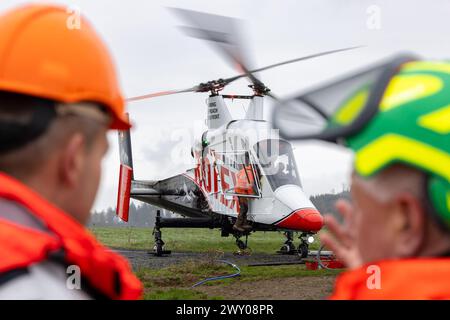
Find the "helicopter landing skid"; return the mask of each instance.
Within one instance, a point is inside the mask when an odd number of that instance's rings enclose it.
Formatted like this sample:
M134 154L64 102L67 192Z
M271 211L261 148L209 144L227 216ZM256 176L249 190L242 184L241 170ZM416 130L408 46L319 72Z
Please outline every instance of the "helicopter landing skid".
M153 250L148 253L155 255L153 256L161 257L165 255L170 255L172 251L168 250L165 250L164 244L165 245L164 241L162 239L162 232L159 225L159 212L158 210L157 217L157 218L153 232L154 238L154 245Z
M307 241L305 239L305 233L300 236L301 241L300 245L296 248L293 241L294 240L293 233L294 232L289 231L285 233L286 240L284 243L281 248L277 252L278 254L287 255L294 255L296 254L302 258L306 258L308 256L309 250L309 245Z

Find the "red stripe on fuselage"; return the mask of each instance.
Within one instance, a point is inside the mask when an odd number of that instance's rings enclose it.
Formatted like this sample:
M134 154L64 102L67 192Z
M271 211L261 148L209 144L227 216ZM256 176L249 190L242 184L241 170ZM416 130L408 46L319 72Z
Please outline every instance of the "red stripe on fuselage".
M322 228L323 224L323 218L320 213L316 209L312 208L306 208L302 209L296 210L289 215L285 218L276 224L277 227L292 230L296 230L310 232L317 232Z

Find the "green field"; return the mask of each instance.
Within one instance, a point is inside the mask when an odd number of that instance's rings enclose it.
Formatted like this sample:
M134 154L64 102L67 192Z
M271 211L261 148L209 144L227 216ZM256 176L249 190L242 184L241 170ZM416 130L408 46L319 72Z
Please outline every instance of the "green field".
M283 283L290 282L296 279L315 278L325 277L330 279L328 286L329 288L334 278L340 271L338 270L318 270L314 271L306 270L304 266L299 266L295 265L285 266L249 267L247 266L241 267L241 276L238 277L204 284L202 287L190 288L193 284L201 280L214 276L228 275L235 272L232 268L212 261L208 262L189 261L181 264L161 269L155 269L145 268L137 271L138 276L144 284L145 290L145 299L155 300L166 299L178 300L185 299L199 300L206 299L213 299L217 300L231 297L235 298L234 294L243 287L252 287L252 284L260 284L266 281L274 280L277 282L272 287L264 288L254 287L255 290L273 290L273 299L279 299L277 286L283 287ZM227 296L210 294L207 292L213 287L223 293ZM298 286L299 291L307 289ZM318 298L325 298L321 296Z
M340 271L334 270L306 270L305 265L293 265L258 267L241 266L241 277L213 282L196 288L190 288L193 284L208 277L226 275L235 272L230 266L217 262L218 252L235 252L236 248L233 237L223 238L218 230L192 229L163 229L163 237L168 249L177 252L199 252L206 253L203 258L195 260L184 260L176 264L164 267L156 267L141 266L135 267L136 274L144 284L145 292L144 299L196 299L226 299L231 298L246 299L259 298L258 293L267 294L263 298L275 299L279 298L310 299L321 299L328 295L331 289L334 278ZM112 248L149 250L153 245L152 229L124 227L125 228L91 228L92 233L103 243ZM283 234L279 232L257 232L249 237L249 244L253 253L262 253L275 254L284 240ZM294 285L294 296L279 293L288 285ZM310 248L317 248L319 244L315 242ZM266 297L268 292L273 292L273 296ZM246 296L246 292L251 292L250 296ZM294 243L299 243L297 238ZM309 288L303 287L309 284Z
M237 248L233 237L220 237L220 230L198 229L163 229L163 238L167 248L174 251L193 252L205 252L209 250L215 250L227 252L234 252ZM148 228L136 228L132 227L116 228L92 228L91 230L98 239L107 246L114 248L139 249L149 249L153 247L153 242L152 229ZM249 237L249 247L256 253L275 253L280 247L285 240L283 233L279 232L256 232ZM310 246L311 249L317 249L319 245L317 241ZM295 238L295 243L298 244L299 240Z

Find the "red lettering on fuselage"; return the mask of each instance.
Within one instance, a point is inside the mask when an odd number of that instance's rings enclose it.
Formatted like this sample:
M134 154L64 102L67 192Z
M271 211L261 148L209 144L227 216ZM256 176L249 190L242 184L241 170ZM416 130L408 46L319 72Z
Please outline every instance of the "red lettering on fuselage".
M219 198L218 191L219 193L219 172L216 166L214 166L208 158L198 158L198 163L194 171L194 179L197 184L209 195L213 189L214 194L214 198L221 202L220 203L236 212L240 211L239 210L239 205L237 197L234 196L232 201L226 199L223 193L233 188L236 183L236 173L230 170L229 168L222 166L220 170L220 177L222 193Z
M211 193L212 188L211 169L211 164L208 158L206 158L204 164L203 169L204 167L204 176L205 186L204 186L207 192L207 193Z
M226 167L222 167L221 171L221 175L222 191L225 192L230 189L230 185L226 182L225 178L229 176L230 172L229 171ZM222 194L220 200L223 205L228 206L228 202L225 198L224 194Z

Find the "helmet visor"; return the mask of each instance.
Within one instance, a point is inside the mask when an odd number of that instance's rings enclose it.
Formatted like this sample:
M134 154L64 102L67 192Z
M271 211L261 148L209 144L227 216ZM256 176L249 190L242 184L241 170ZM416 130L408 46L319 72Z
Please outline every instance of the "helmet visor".
M280 130L280 135L286 139L318 139L336 142L340 138L346 137L360 130L375 114L384 92L389 81L403 63L413 60L413 57L401 56L370 68L339 79L328 84L301 94L293 98L281 101L274 111L273 118L274 126Z

